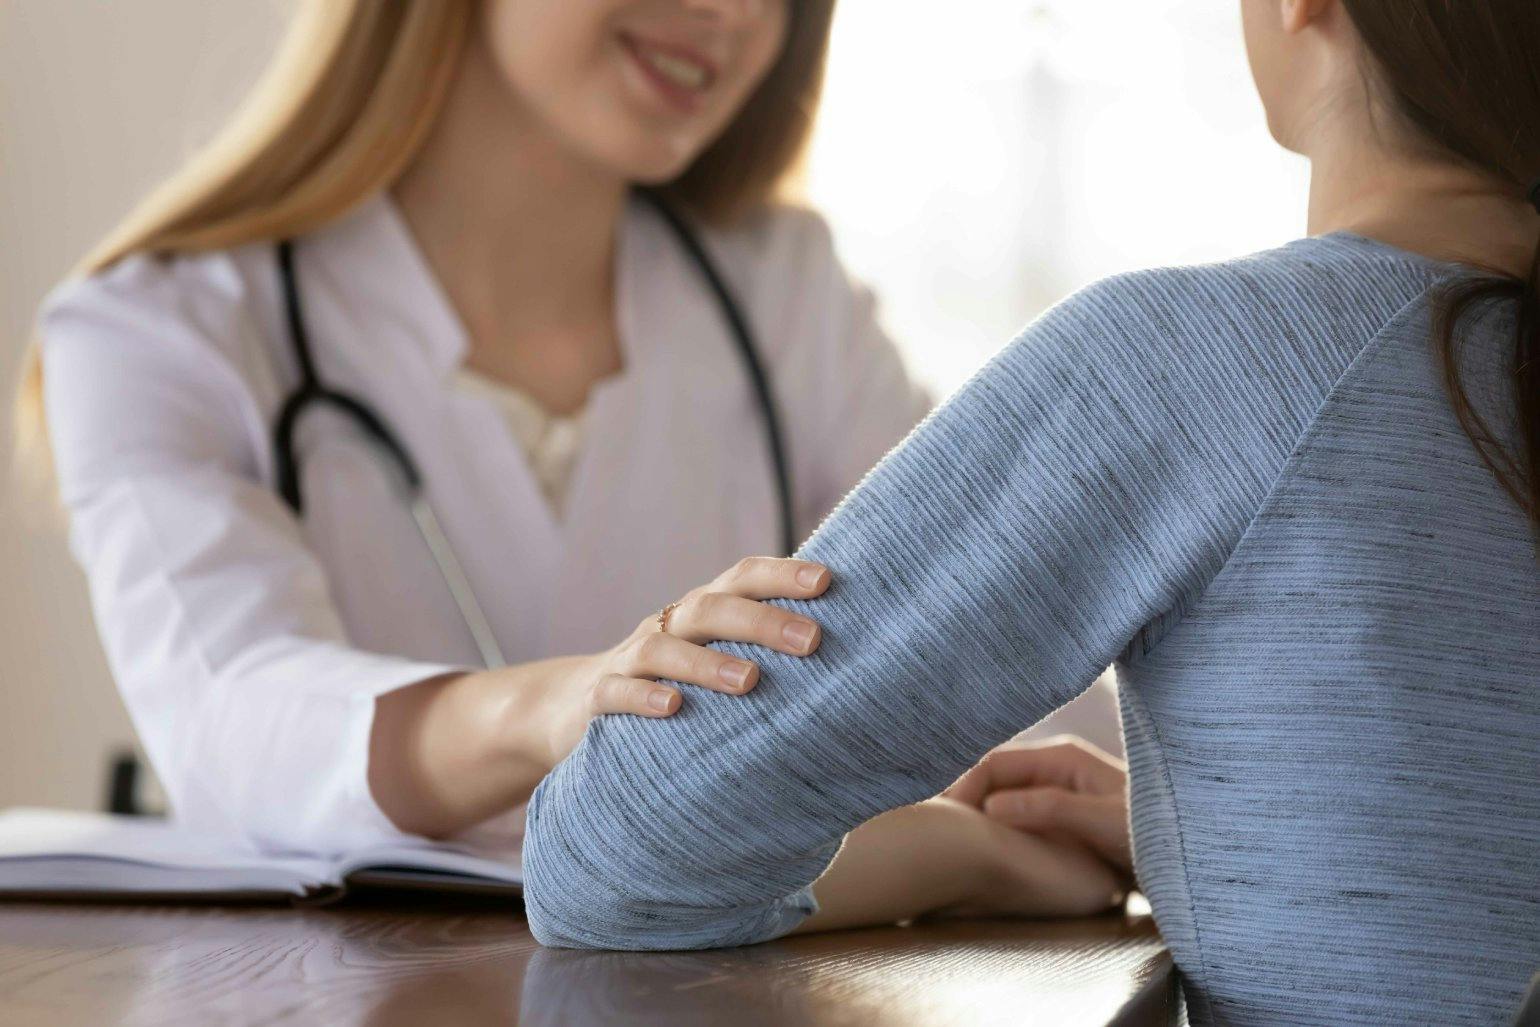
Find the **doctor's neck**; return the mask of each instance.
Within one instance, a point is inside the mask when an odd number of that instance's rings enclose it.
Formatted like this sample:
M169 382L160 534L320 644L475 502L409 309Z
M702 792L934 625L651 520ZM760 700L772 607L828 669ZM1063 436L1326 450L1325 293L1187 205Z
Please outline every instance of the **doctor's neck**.
M392 195L469 333L476 364L497 366L499 350L515 341L539 344L565 339L596 340L588 362L607 363L598 350L613 351L614 247L629 185L623 177L586 159L564 143L513 93L483 42L472 36L433 128L413 161L392 187Z

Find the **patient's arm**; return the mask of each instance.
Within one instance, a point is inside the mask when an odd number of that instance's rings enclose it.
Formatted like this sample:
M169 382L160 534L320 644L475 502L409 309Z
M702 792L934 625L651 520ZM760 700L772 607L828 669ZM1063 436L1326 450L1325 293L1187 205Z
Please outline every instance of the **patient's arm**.
M761 665L761 685L743 698L692 692L685 708L664 723L610 716L596 721L574 753L545 779L531 802L524 854L530 928L547 945L616 948L688 948L751 943L789 932L815 911L813 884L828 867L846 833L879 814L933 796L990 749L1082 692L1145 625L1199 591L1223 563L1252 510L1239 500L1215 511L1201 502L1216 476L1233 483L1252 473L1237 435L1209 426L1235 376L1221 359L1193 361L1173 352L1158 312L1128 318L1123 285L1114 280L1068 301L1036 323L891 453L841 504L800 551L833 570L833 585L818 601L776 601L820 621L824 638L817 653L799 660L733 643L714 643ZM1224 379L1195 384L1182 378L1212 369Z

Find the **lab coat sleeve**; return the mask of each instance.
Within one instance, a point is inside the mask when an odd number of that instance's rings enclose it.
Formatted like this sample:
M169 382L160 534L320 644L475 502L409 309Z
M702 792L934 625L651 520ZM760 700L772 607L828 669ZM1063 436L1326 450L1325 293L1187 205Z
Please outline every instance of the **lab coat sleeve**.
M69 516L71 549L87 576L97 623L121 694L180 820L237 837L265 850L330 853L403 836L375 805L367 784L368 739L377 695L457 669L350 648L317 561L303 543L294 517L262 480L264 414L229 358L228 341L214 342L189 314L187 285L149 258L133 258L101 276L60 287L40 319L48 427L61 496Z

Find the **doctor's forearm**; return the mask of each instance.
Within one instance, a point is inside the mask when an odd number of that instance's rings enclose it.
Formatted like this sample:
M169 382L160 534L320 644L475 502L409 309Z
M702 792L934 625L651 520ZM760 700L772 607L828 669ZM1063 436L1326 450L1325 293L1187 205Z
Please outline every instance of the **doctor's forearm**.
M768 598L816 598L830 585L828 568L808 561L750 556L671 606L670 632L661 631L657 616L649 615L618 645L595 654L552 658L485 671L442 676L391 692L377 699L370 748L368 784L380 809L402 830L432 837L450 836L527 800L540 780L578 744L593 717L608 713L666 720L685 702L678 688L659 679L670 679L730 695L743 695L757 684L757 664L705 648L701 643L712 638L732 638L792 657L805 657L819 648L820 630L815 620L759 602Z
M487 671L442 676L388 693L377 700L370 744L368 783L377 805L400 830L435 838L449 837L523 802L555 762L549 731L551 694L582 657L565 657Z

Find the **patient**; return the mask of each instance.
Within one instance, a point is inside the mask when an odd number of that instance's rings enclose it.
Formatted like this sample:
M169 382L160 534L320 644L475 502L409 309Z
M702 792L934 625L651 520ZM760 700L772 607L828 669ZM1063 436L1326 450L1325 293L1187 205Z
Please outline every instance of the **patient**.
M736 945L774 938L816 918L841 838L870 818L934 794L993 746L1065 702L1115 661L1129 754L1134 868L1183 975L1194 1023L1504 1022L1540 961L1540 478L1540 75L1540 5L1522 0L1241 0L1249 57L1274 136L1313 162L1308 238L1224 264L1126 274L1079 292L1030 326L852 492L800 552L835 572L824 598L784 603L823 624L823 647L807 660L757 652L763 685L745 699L703 693L670 722L604 717L534 795L525 850L530 926L544 943L566 947L676 948Z

